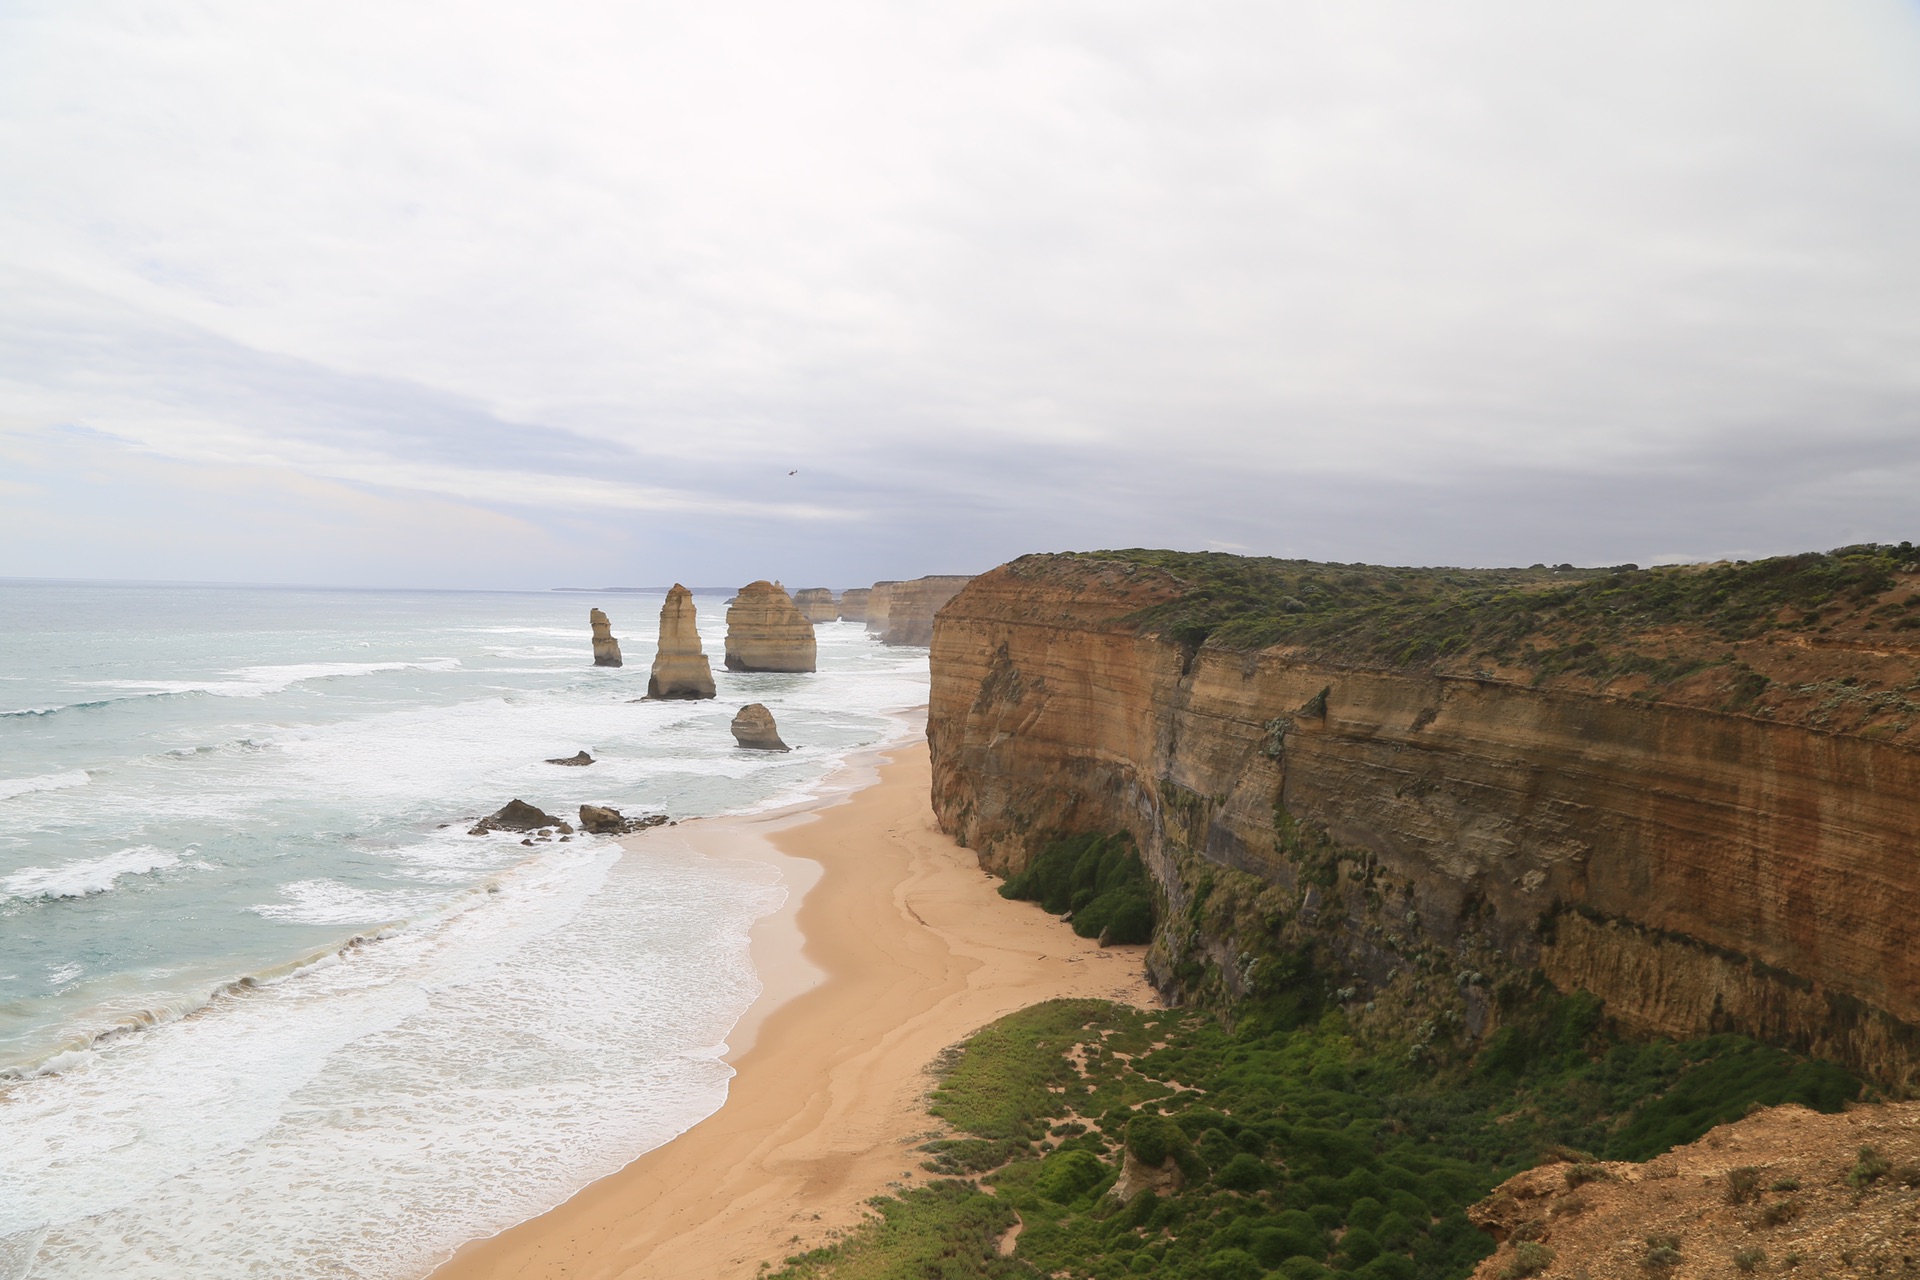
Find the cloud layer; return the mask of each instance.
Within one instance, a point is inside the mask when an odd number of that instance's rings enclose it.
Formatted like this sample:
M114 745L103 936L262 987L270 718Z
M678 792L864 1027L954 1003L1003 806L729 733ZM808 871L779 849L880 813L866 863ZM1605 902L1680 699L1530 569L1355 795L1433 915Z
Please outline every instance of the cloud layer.
M986 566L1027 549L1149 543L1397 562L1652 561L1912 537L1920 416L1920 10L1896 0L1628 3L1580 14L1521 1L1026 5L497 3L13 4L0 21L0 573L493 585L748 578L838 582Z

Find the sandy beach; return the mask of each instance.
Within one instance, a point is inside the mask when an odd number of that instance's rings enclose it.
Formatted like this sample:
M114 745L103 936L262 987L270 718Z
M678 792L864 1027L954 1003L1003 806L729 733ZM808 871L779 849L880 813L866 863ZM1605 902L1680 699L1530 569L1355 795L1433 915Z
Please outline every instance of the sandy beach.
M1142 976L1142 947L1100 949L1033 905L1002 900L972 854L937 831L930 808L927 746L891 748L870 784L800 812L684 824L635 837L628 845L636 858L673 841L711 857L759 859L780 869L791 890L786 908L756 925L752 947L766 990L729 1039L735 1075L724 1107L683 1135L586 1188L552 1211L492 1238L469 1244L434 1273L435 1280L615 1277L692 1278L747 1276L860 1220L868 1197L925 1180L915 1148L938 1125L924 1113L930 1065L942 1049L1007 1012L1051 997L1105 997L1147 1004L1153 997Z

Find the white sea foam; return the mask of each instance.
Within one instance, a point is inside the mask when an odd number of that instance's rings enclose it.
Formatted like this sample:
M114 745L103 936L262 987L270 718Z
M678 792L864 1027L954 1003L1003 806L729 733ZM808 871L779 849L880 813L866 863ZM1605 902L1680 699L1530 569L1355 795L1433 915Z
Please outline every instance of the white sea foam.
M421 891L378 891L355 887L332 880L316 879L280 885L283 902L253 905L252 911L268 918L300 923L330 925L362 925L374 922L399 921L425 910L444 898L444 894Z
M16 779L0 779L0 802L31 793L63 789L87 785L91 779L87 770L73 770L63 773Z
M0 878L0 899L53 899L81 897L111 891L122 877L149 873L178 865L178 856L143 844L105 856L80 860L53 867L27 867Z
M698 1120L721 1102L730 1070L719 1058L726 1029L759 987L747 961L746 928L784 896L766 871L661 852L641 863L609 846L545 851L463 909L354 951L332 966L218 1002L200 1016L97 1048L85 1068L18 1084L7 1101L7 1144L0 1144L0 1240L47 1227L35 1255L33 1280L111 1275L122 1280L175 1280L182 1275L401 1277L420 1274L458 1243L534 1214Z
M150 695L171 695L199 693L228 697L260 697L282 692L298 683L405 670L441 671L457 669L458 662L452 658L414 662L336 662L273 664L241 667L224 672L226 679L89 681L92 686L131 690Z

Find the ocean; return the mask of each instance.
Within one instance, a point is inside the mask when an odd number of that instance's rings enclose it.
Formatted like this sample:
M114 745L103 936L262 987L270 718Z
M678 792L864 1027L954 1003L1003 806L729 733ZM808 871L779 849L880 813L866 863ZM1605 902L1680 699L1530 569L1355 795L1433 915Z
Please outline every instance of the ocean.
M642 703L663 595L364 591L0 582L0 1278L419 1277L460 1243L533 1216L717 1109L727 1090L726 1035L761 988L746 946L750 927L787 895L771 868L661 849L632 855L591 836L525 846L518 834L467 835L471 822L516 796L571 821L582 802L683 818L776 809L814 796L851 753L916 734L928 684L926 650L879 646L858 623L821 624L817 674L734 674L720 670L725 593L697 595L701 632L720 690L713 702ZM749 753L734 746L727 722L751 700L771 708L792 754ZM610 613L627 666L592 668L587 609ZM597 762L582 769L545 763L585 749Z

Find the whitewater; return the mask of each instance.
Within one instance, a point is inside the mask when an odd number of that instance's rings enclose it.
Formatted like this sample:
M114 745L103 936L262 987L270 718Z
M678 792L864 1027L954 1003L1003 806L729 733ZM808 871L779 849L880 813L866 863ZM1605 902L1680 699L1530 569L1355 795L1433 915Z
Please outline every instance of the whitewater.
M788 892L771 868L583 837L528 846L508 834L468 836L472 820L516 796L562 816L586 802L681 819L769 809L807 800L852 753L908 735L927 691L926 651L878 646L857 623L819 626L820 672L806 676L720 671L725 592L695 597L720 696L709 703L642 703L661 594L372 592L0 582L0 1277L419 1277L458 1244L532 1216L712 1113L726 1096L726 1036L761 988L746 945L752 922L779 908ZM776 756L736 749L727 722L748 701L766 703L795 752ZM586 613L595 604L611 614L628 666L592 668ZM597 762L583 769L545 763L585 749Z

